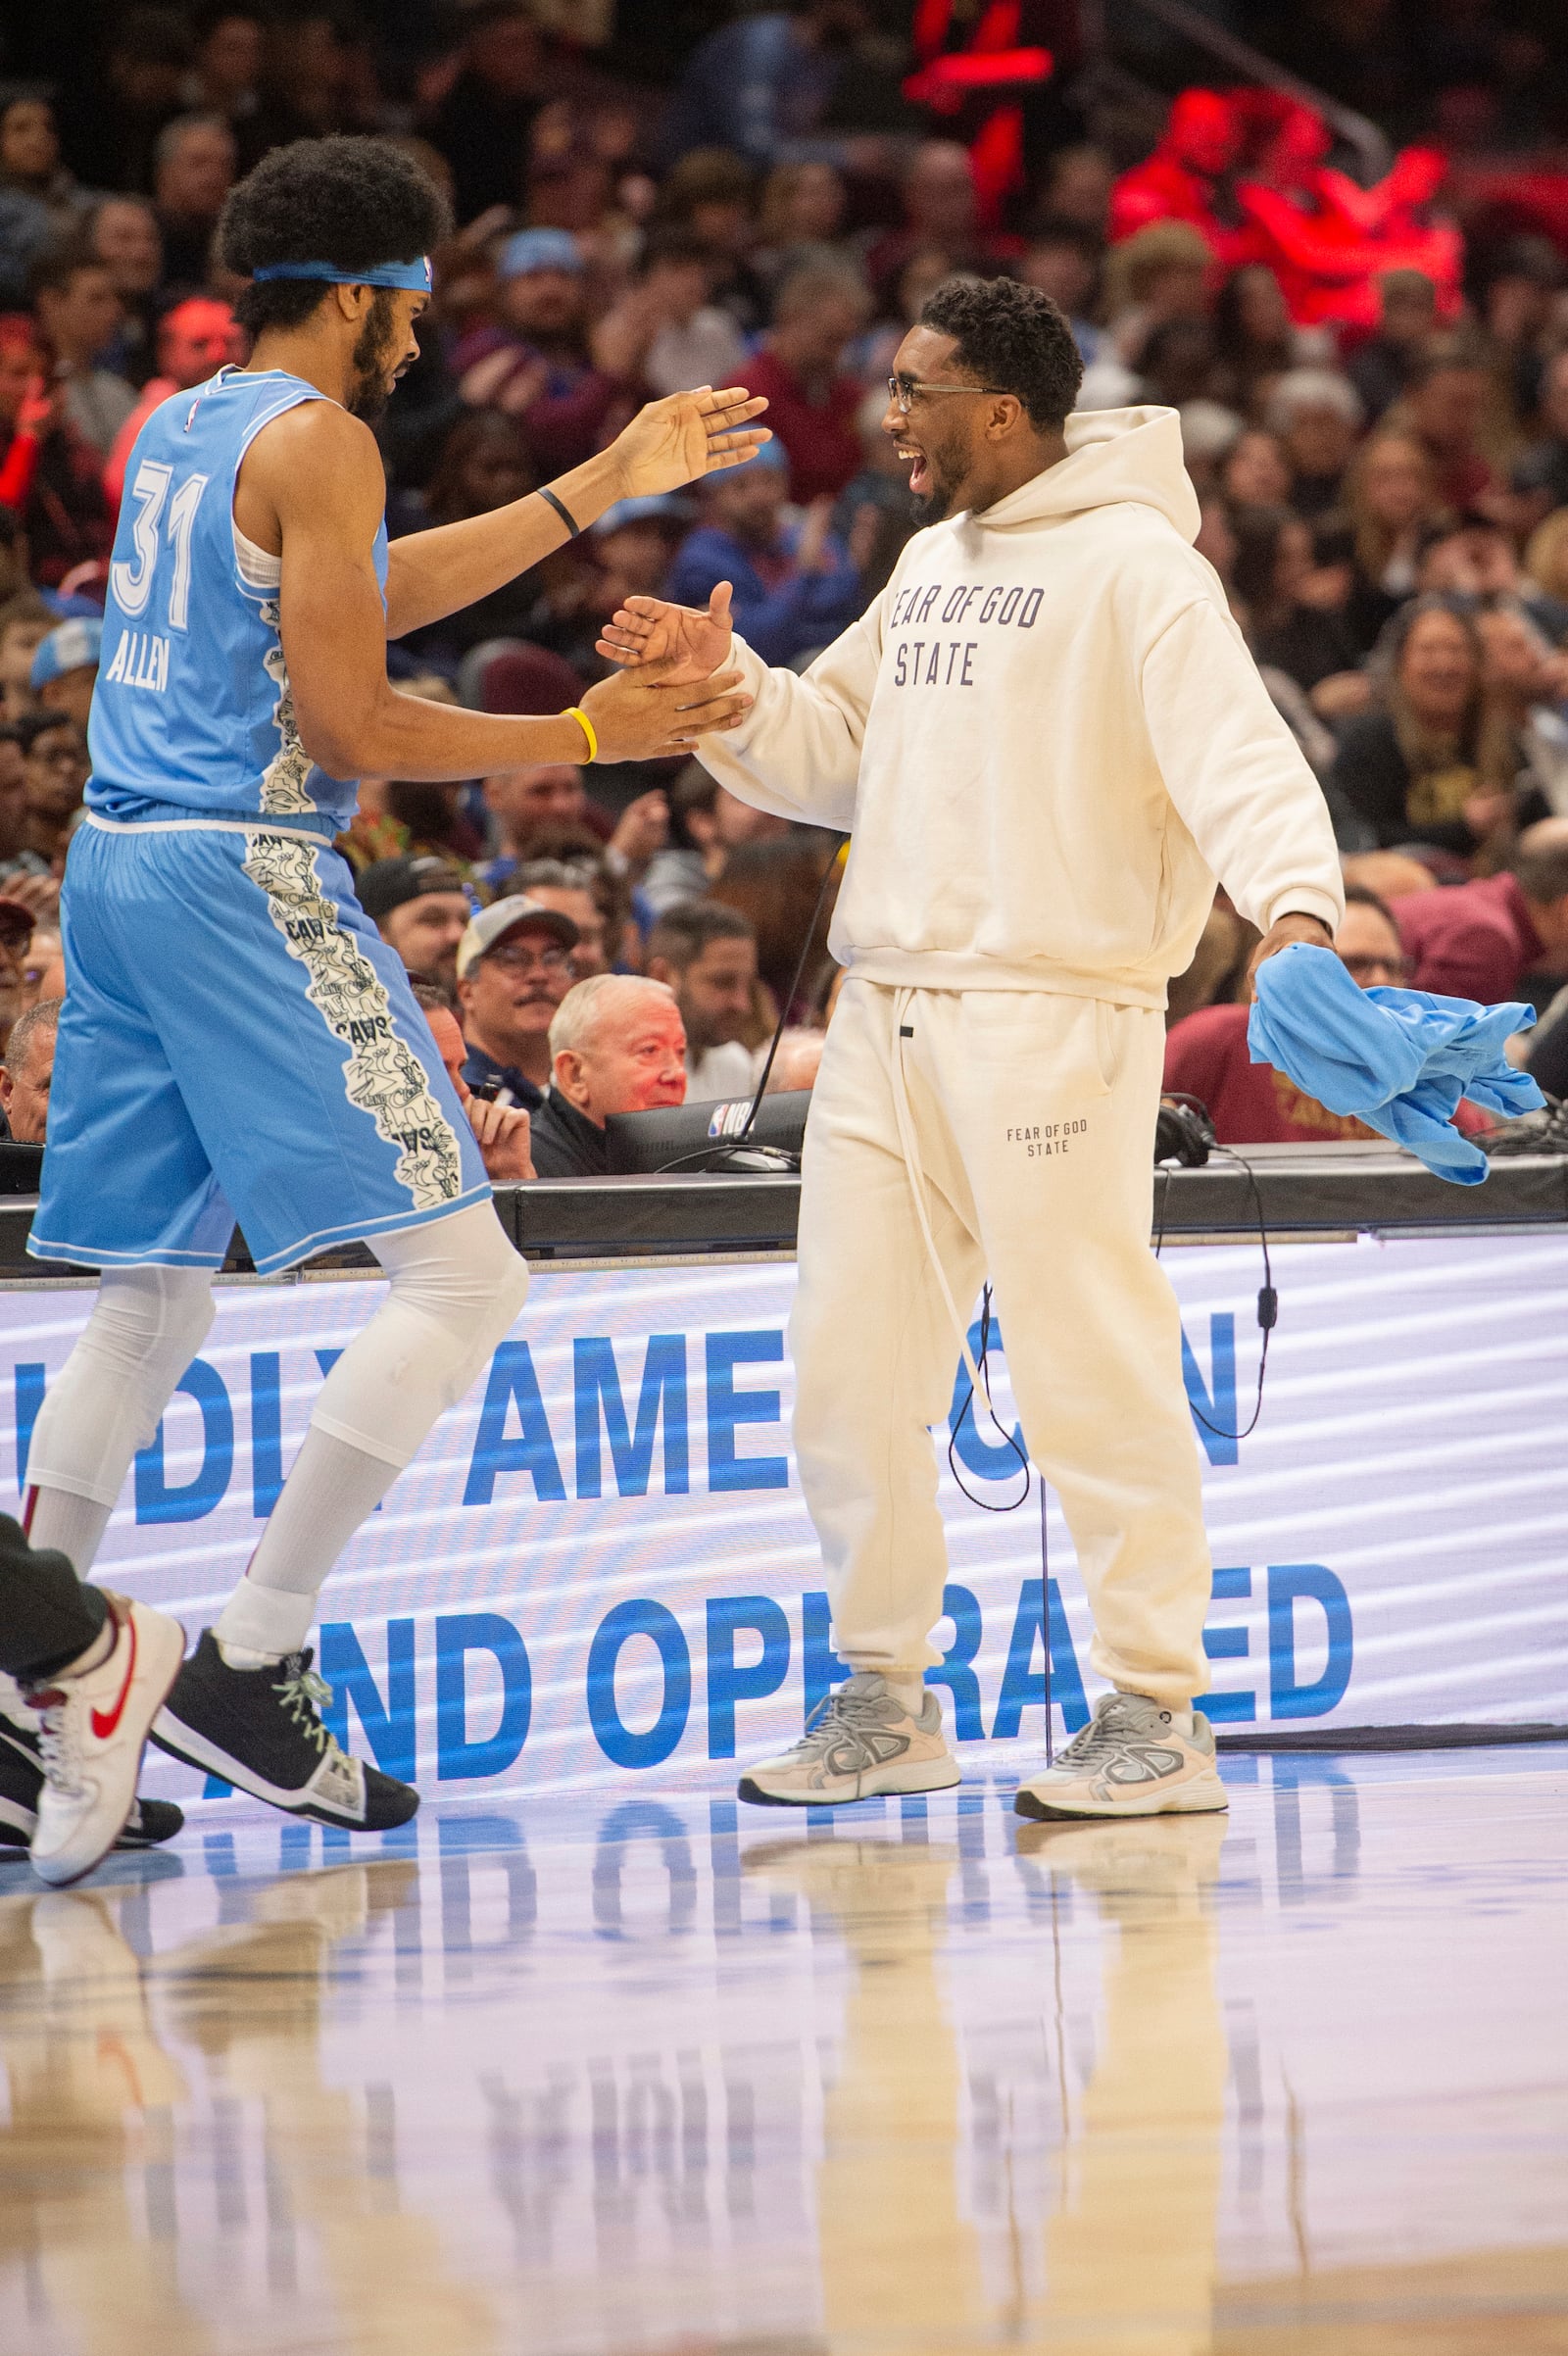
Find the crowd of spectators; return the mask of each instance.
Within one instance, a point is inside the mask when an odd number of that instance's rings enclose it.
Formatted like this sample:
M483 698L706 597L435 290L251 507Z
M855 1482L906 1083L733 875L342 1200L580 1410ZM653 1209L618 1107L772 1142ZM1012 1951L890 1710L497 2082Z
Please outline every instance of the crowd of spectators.
M393 534L490 512L600 449L649 396L707 382L765 393L775 439L760 461L681 495L625 503L517 582L388 651L399 685L504 712L559 711L600 671L599 628L629 593L701 601L730 580L738 628L770 663L803 666L881 591L914 524L883 422L891 356L931 286L953 271L1012 272L1058 300L1084 351L1086 408L1159 402L1178 408L1208 558L1281 712L1324 786L1353 891L1341 952L1358 979L1535 1000L1568 1062L1559 995L1568 976L1568 261L1547 236L1513 225L1470 239L1462 303L1410 267L1385 272L1371 329L1298 324L1270 268L1224 268L1192 221L1156 219L1109 242L1117 166L1066 105L1030 119L1024 175L1009 197L985 183L961 135L902 97L909 12L837 0L744 15L710 0L677 11L410 0L381 8L236 3L59 10L85 43L67 74L44 33L22 60L56 69L0 88L0 1033L20 1023L0 1083L14 1136L40 1134L48 1008L59 996L58 888L87 771L85 733L106 570L131 440L151 406L245 354L213 228L232 181L277 142L339 129L383 131L422 162L454 206L420 352L381 429ZM693 762L593 772L554 766L447 788L368 777L344 848L372 920L415 974L499 1174L596 1167L607 1110L694 1099L746 1094L777 1019L789 1025L773 1080L809 1086L831 1002L825 937L838 845L739 805ZM1192 966L1173 987L1169 1084L1209 1099L1227 1142L1346 1132L1321 1109L1243 1079L1248 930L1220 894ZM1400 121L1431 135L1444 105L1414 77ZM1484 40L1491 9L1438 11Z

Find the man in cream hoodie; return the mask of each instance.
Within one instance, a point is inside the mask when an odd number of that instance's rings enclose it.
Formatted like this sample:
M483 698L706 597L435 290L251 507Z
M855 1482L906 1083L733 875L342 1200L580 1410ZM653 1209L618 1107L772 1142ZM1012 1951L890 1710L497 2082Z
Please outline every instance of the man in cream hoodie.
M1211 1577L1174 1297L1149 1247L1167 980L1190 962L1218 877L1263 937L1260 958L1298 940L1329 945L1344 908L1338 859L1324 800L1231 622L1218 577L1191 546L1200 521L1173 411L1151 409L1070 416L1081 370L1068 325L1047 297L1007 281L947 281L898 351L887 418L931 524L910 542L880 600L802 676L768 667L730 634L723 587L705 614L633 599L604 642L622 661L683 652L696 678L734 659L756 703L739 728L699 748L706 766L745 802L853 834L830 945L848 972L817 1081L806 1149L794 1320L798 1464L833 1592L834 1644L852 1672L799 1744L746 1773L742 1797L807 1805L947 1787L960 1778L924 1678L947 1569L930 1429L948 1413L955 1356L989 1272L1029 1449L1060 1496L1096 1622L1092 1665L1113 1688L1054 1765L1021 1787L1023 1814L1096 1816L1223 1809L1210 1726L1191 1705L1209 1682L1201 1640Z

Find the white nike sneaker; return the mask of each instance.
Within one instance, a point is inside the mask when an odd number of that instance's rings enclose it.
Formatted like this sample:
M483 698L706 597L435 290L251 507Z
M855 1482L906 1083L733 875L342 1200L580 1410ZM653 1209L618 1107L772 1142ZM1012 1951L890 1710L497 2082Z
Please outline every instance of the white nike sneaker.
M45 1785L38 1713L27 1707L17 1681L0 1672L0 1863L7 1853L27 1850L37 1826L37 1797ZM174 1802L138 1795L115 1847L120 1850L147 1851L173 1838L183 1828L184 1813Z
M1114 1692L1101 1697L1092 1718L1057 1756L1054 1764L1020 1785L1014 1801L1017 1814L1032 1818L1121 1818L1226 1810L1229 1800L1216 1771L1214 1735L1206 1717L1195 1711L1192 1735L1177 1730L1171 1712L1148 1696Z
M57 1677L44 1687L24 1688L24 1698L40 1719L39 1757L44 1776L29 1851L33 1871L49 1885L62 1888L90 1874L115 1845L136 1802L136 1785L149 1729L178 1674L184 1651L184 1633L177 1620L105 1589L114 1642L108 1656L92 1668Z
M738 1796L755 1804L806 1806L846 1803L880 1795L923 1792L952 1788L961 1781L961 1769L943 1736L941 1704L936 1693L927 1690L920 1714L911 1715L879 1673L859 1671L828 1695L800 1741L788 1750L754 1765L738 1782Z

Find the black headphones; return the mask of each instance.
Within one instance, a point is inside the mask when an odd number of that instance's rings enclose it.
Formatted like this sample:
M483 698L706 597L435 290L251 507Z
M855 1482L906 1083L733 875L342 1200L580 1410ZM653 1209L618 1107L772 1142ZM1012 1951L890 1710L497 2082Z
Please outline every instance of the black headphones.
M1205 1165L1218 1140L1207 1107L1197 1098L1177 1091L1161 1097L1156 1125L1153 1158L1156 1165L1174 1163L1182 1167L1197 1168Z

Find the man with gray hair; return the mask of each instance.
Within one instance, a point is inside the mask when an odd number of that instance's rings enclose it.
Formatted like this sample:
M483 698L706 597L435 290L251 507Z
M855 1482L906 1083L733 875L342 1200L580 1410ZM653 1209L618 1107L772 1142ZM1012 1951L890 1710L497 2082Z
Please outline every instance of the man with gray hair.
M666 984L644 977L606 973L589 976L566 992L549 1027L553 1077L544 1105L532 1117L531 1148L536 1173L541 1178L604 1175L607 1167L605 1124L611 1114L679 1105L686 1098L685 1032L673 993Z
M4 1133L12 1142L42 1145L46 1139L49 1094L62 1000L49 998L25 1009L12 1029L0 1069L0 1112L5 1124Z
M1336 369L1326 367L1302 367L1287 370L1277 379L1266 406L1266 427L1283 442L1294 473L1292 503L1298 513L1309 519L1339 505L1343 478L1353 452L1364 416L1363 405L1352 384Z

